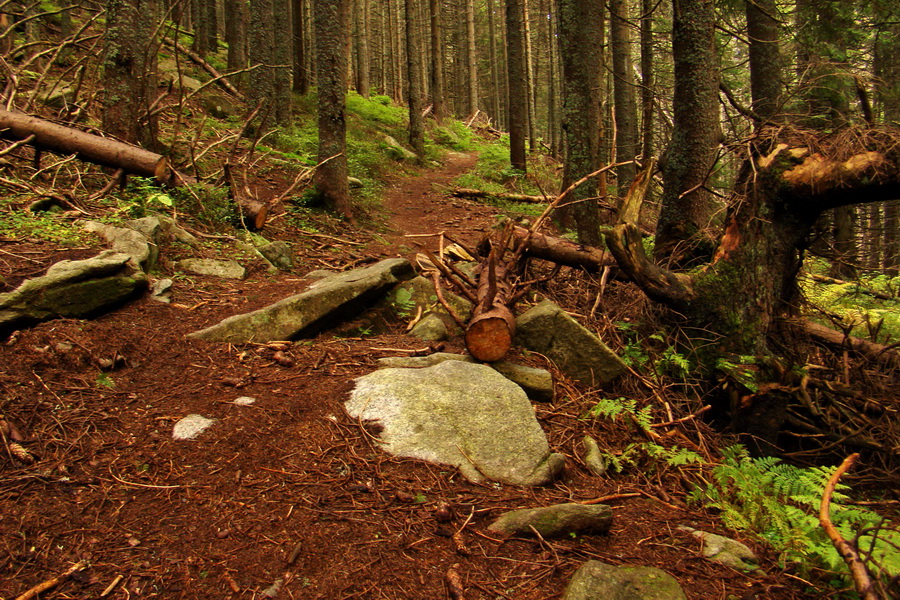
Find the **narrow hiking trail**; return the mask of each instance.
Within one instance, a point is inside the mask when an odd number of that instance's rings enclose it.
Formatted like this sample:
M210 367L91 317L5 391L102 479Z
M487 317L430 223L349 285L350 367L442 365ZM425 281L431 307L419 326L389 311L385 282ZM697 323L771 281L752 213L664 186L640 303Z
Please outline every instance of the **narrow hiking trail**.
M91 566L57 592L59 598L103 597L202 600L276 598L316 600L447 598L445 581L451 571L457 575L469 600L546 600L559 598L574 570L591 558L614 564L657 566L679 579L692 600L716 600L728 597L801 600L762 548L767 576L745 574L701 560L697 541L676 527L681 524L724 533L713 518L670 499L653 474L635 470L603 479L590 475L581 460L581 437L590 432L612 451L630 444L632 432L583 416L598 394L573 386L539 356L512 355L511 360L553 370L559 385L556 402L533 406L553 450L567 455L565 476L552 485L536 488L470 483L454 469L389 456L378 448L377 431L349 417L343 407L356 378L376 370L376 359L420 351L424 342L406 336L403 321L378 336L367 335L364 319L297 343L215 344L186 340L185 335L234 314L246 312L304 290L307 272L435 249L442 230L471 244L491 228L497 209L446 195L441 189L474 165L473 155L451 155L444 166L397 179L385 194L386 232L340 230L293 239L298 263L290 273L269 273L259 260L240 255L250 269L246 281L176 275L171 305L143 297L109 314L90 321L59 319L22 331L0 345L0 414L21 430L36 460L29 464L0 459L0 598L11 598L85 560ZM485 528L504 511L609 497L615 518L611 533L552 540L497 537ZM3 248L29 258L11 265L25 273L66 256L64 251L29 242ZM214 425L193 442L172 440L173 424L191 413L214 420ZM176 245L163 245L159 274L172 275ZM464 352L460 340L449 341L446 351ZM627 386L607 392L625 396Z

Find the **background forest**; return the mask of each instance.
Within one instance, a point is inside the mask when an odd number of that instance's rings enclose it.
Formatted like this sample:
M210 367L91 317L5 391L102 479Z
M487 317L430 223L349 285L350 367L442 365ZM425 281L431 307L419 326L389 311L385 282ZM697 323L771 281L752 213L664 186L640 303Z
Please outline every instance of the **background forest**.
M511 317L519 285L557 299L612 345L628 364L633 387L595 396L571 388L568 399L592 398L578 416L617 431L604 457L610 473L640 472L641 484L678 489L680 505L713 512L724 526L765 544L799 596L827 588L839 598L888 599L900 594L900 537L896 525L900 431L900 3L895 0L246 0L0 0L0 253L0 292L9 292L55 256L74 256L96 242L72 222L89 217L111 224L159 213L187 223L213 254L243 256L235 240L260 246L263 234L308 246L316 261L337 270L365 263L372 247L388 247L383 200L392 183L477 154L440 193L480 204L470 212L493 222L493 251L481 258L493 274L508 252L510 296L496 301ZM35 462L9 425L21 411L11 376L0 380L0 431L8 465ZM29 558L9 545L0 567L40 579ZM663 441L656 428L685 422L698 429ZM318 254L324 246L337 241L339 258ZM35 372L36 388L58 395ZM107 387L105 366L92 387ZM839 479L867 496L859 501ZM781 579L756 598L786 586Z

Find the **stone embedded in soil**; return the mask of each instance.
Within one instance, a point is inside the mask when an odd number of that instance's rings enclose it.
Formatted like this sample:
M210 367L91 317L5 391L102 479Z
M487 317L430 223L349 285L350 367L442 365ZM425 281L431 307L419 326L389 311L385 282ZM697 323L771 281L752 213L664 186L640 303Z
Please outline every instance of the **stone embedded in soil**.
M13 330L58 317L75 318L88 318L97 316L122 304L147 288L147 275L131 266L131 257L126 254L106 251L95 257L78 261L65 260L52 265L44 276L26 280L16 290L0 295L0 336Z
M687 596L675 578L660 569L643 566L614 566L595 560L591 560L582 565L573 575L561 600L687 600Z
M343 319L351 318L367 307L387 290L399 282L411 278L414 273L411 265L405 258L386 259L370 266L332 275L314 282L305 292L282 300L267 307L248 313L232 316L211 327L189 334L188 338L221 342L253 342L260 343L278 340L288 340L313 335Z
M283 271L290 271L294 265L294 256L292 247L289 243L282 241L274 241L261 245L255 249L261 255L274 267Z
M585 449L585 453L583 459L589 471L596 476L601 476L605 475L608 468L608 462L601 451L597 442L590 435L585 435L583 439L583 445Z
M190 440L194 439L201 433L213 425L217 420L211 419L199 414L190 414L180 420L173 426L173 439L178 440Z
M557 305L549 301L544 301L516 318L516 343L530 350L540 353L554 362L558 368L583 384L597 386L613 380L628 370L626 364L596 336L570 316Z
M158 257L158 249L150 240L141 233L131 228L121 228L94 221L87 221L83 223L84 229L90 232L96 233L109 244L112 251L129 255L136 266L147 272L151 270L155 264Z
M254 404L257 400L253 397L246 396L242 396L235 399L232 403L241 406L246 406Z
M246 276L246 268L236 261L232 260L223 260L196 258L188 258L176 262L174 266L176 270L202 275L212 276L221 278L243 280Z
M417 338L423 341L430 342L442 341L449 338L449 333L446 325L437 314L431 313L424 317L409 331L409 335Z
M749 547L738 541L722 536L694 529L687 526L679 526L680 530L687 531L702 542L702 556L712 562L716 562L735 569L745 571L754 571L759 569L758 558Z
M374 421L381 427L380 438L383 449L397 456L417 458L431 462L456 466L469 481L478 482L488 479L516 485L542 485L554 479L564 467L564 456L550 452L546 437L535 417L533 408L522 389L486 365L449 360L430 367L418 369L386 368L360 378L345 407L350 415L363 421Z
M600 504L594 505L585 505L574 503L567 503L546 507L515 510L504 514L491 524L488 529L495 532L510 535L516 534L530 536L535 535L535 531L543 537L556 537L584 533L608 533L612 522L612 509L608 506Z

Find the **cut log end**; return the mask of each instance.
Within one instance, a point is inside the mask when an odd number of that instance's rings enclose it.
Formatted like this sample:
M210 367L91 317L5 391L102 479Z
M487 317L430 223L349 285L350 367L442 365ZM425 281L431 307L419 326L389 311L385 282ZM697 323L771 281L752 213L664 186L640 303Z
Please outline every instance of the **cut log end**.
M466 331L465 340L468 351L476 359L483 362L493 362L501 360L507 353L511 347L514 332L505 318L493 316L473 321Z
M161 184L169 183L171 177L171 173L169 166L168 159L161 155L154 168L154 176L156 181Z

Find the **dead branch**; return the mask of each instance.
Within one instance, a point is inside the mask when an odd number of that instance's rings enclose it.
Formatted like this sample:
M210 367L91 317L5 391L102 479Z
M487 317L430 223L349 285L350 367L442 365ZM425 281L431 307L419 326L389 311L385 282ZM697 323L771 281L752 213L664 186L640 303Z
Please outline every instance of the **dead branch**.
M887 346L851 336L808 320L802 320L799 324L812 338L821 343L831 346L851 350L869 359L874 360L895 368L900 368L900 355L891 346Z
M551 199L540 196L536 196L523 194L509 193L494 193L472 188L451 188L451 195L455 197L472 198L494 198L516 202L535 203L545 203Z
M40 594L46 591L54 588L68 580L72 575L89 567L87 561L80 561L72 566L61 574L43 582L33 587L22 594L16 597L16 600L31 600L35 598Z
M240 209L243 222L250 230L259 230L264 226L268 212L268 207L264 204L251 196L246 186L239 184L234 173L235 166L227 162L224 166L225 178L233 199Z
M900 301L900 297L896 296L893 296L863 287L857 283L816 274L807 274L811 279L818 282L836 285L850 285L854 286L854 292L868 295L878 299L891 301L890 300Z
M176 41L164 37L163 43L168 46L173 48L185 55L211 75L219 86L240 101L246 102L246 98L225 78L235 73L221 74L201 57Z
M871 579L865 565L859 556L857 549L844 539L830 520L830 504L833 493L842 475L848 471L859 457L859 454L852 454L845 459L826 484L820 506L819 519L821 525L834 546L849 568L856 589L864 600L881 600L876 593Z

